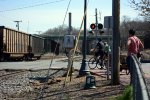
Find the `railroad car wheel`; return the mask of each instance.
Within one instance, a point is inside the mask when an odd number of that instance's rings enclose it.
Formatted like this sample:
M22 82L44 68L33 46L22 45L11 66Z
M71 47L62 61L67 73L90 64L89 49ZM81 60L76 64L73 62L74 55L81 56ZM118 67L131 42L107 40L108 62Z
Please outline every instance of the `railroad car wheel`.
M37 57L37 61L38 60L42 57L40 56L41 57Z
M2 53L0 56L0 62L3 62L4 61L4 57Z
M32 58L27 55L25 56L24 57L25 62L26 61L30 61Z
M5 61L3 57L1 57L0 59L0 63L1 62Z

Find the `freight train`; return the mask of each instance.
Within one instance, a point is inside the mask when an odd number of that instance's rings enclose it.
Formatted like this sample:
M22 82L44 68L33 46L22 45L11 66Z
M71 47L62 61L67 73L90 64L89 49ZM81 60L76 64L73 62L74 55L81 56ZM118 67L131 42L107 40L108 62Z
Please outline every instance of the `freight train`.
M41 37L37 35L34 35L19 31L9 28L8 28L4 26L0 26L0 61L7 61L12 59L25 60L32 60L30 59L35 58L40 59L41 56L44 52L44 38Z

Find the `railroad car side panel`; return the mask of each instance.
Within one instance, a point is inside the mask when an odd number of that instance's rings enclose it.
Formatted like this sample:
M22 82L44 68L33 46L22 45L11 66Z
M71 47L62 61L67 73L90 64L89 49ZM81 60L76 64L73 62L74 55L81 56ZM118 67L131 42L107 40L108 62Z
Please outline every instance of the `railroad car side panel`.
M51 40L49 39L45 39L44 42L44 48L45 52L51 52Z
M4 51L3 44L3 30L4 29L0 28L0 62L2 60L3 54L3 49Z
M1 34L0 37L1 35L0 42L1 42L0 46L1 46L0 48L2 48L4 49L1 49L1 53L2 51L1 55L3 54L5 59L16 58L21 59L19 58L23 59L24 56L28 54L29 39L29 35L26 33L19 31L8 28L3 26L3 28L1 25L0 30Z
M34 57L39 58L40 58L40 57L44 52L44 38L37 36L33 36L32 34L31 38L31 42L32 52L34 55Z

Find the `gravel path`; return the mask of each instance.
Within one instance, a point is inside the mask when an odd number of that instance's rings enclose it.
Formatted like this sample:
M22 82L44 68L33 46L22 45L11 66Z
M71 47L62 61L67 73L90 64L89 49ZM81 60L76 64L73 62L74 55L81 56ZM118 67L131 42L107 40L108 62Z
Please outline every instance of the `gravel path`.
M20 71L19 75L18 73L14 74L15 72L19 72L18 71L12 70L1 70L1 75L3 75L6 77L1 77L0 84L0 98L3 100L5 99L8 100L12 98L12 100L19 100L17 99L22 100L24 97L25 95L25 100L30 100L30 99L32 100L32 97L30 95L30 91L34 91L33 88L34 87L31 87L32 84L38 82L39 80L39 82L43 79L48 79L46 78L48 71L46 70L40 70L28 71L20 70ZM66 72L63 70L50 70L49 75L52 75L49 77L57 77L61 76ZM55 76L50 74L52 74L55 73ZM28 95L30 96L27 96Z
M121 95L125 87L128 83L128 76L124 74L120 76L123 78L124 78L120 85L118 85L114 86L110 85L110 80L106 80L106 78L101 76L93 75L95 77L96 81L96 89L84 89L86 78L85 76L77 78L78 72L79 71L75 71L72 77L72 81L70 83L70 77L67 78L66 84L64 87L65 77L61 77L66 73L66 70L62 69L56 69L58 70L51 69L49 72L49 76L50 76L47 82L45 83L48 70L29 70L25 71L22 73L3 78L0 81L0 100L40 100L38 99L45 100L110 100L108 99L118 96L116 95ZM1 74L0 75L4 75L9 74L16 72L15 70L11 71L12 70L0 70ZM125 79L126 77L127 79L127 80ZM24 70L19 70L22 71Z

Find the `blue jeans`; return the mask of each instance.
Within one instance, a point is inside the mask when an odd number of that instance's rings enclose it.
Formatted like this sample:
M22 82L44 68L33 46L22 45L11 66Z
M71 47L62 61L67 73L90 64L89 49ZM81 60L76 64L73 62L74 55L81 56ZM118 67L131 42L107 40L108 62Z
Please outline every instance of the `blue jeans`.
M132 60L131 56L127 56L126 61L129 71L130 75L130 85L132 81L132 77L133 73L132 74L133 70L133 67L131 62Z
M131 66L132 68L131 63L131 56L127 56L126 61L127 65L129 69L130 74L132 71L132 69Z

